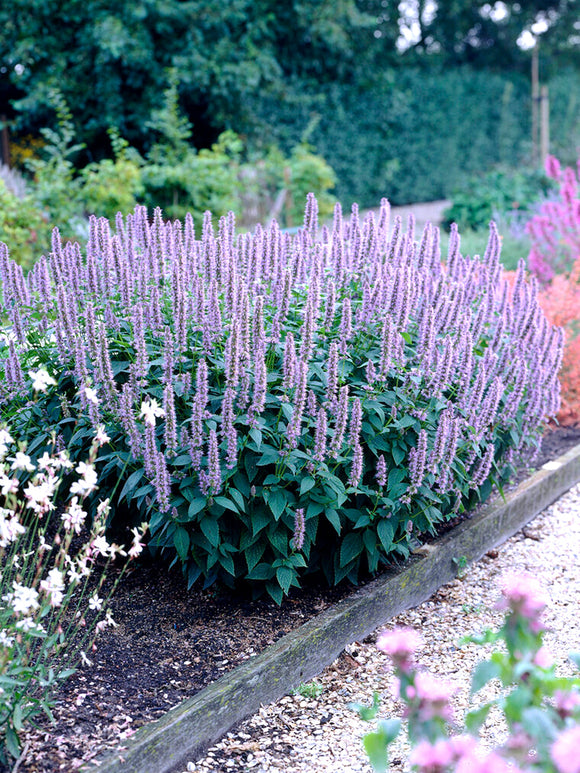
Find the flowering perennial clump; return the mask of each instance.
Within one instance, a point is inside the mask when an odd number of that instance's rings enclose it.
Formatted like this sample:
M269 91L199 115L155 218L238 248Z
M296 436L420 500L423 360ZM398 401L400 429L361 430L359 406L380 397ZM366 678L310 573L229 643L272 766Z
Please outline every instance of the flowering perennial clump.
M92 442L87 462L73 463L66 451L45 452L34 462L14 439L9 429L3 426L0 430L0 488L2 499L0 510L0 714L0 768L7 769L9 757L18 758L20 750L19 735L26 724L43 710L50 718L55 693L62 681L72 674L79 662L90 664L88 654L95 646L95 638L104 628L115 625L106 604L122 574L107 592L103 585L108 564L118 555L127 556L125 550L104 538L105 521L109 511L108 499L98 504L91 527L85 507L86 498L97 489L95 466L98 449L110 440L100 428ZM70 474L74 478L67 489L71 495L67 504L57 511L55 501L59 487ZM129 560L142 552L144 528L134 528ZM48 387L50 380L35 373L30 376L41 392ZM29 482L22 484L26 474Z
M278 602L303 572L322 569L330 582L355 581L361 570L373 571L393 553L408 555L411 540L479 497L510 473L515 458L536 441L544 421L558 410L562 332L549 325L538 304L536 280L527 280L522 263L512 291L501 273L499 236L493 224L483 257L463 258L458 233L453 230L446 265L441 262L438 230L429 224L416 242L412 217L405 229L383 200L378 218L371 213L362 220L355 204L349 218L336 206L332 227L318 225L316 199L309 195L303 229L291 236L275 223L238 235L233 212L214 224L208 212L197 232L192 219L166 223L157 209L151 222L144 207L114 224L92 217L86 251L77 244L63 243L55 230L51 254L41 258L27 277L0 247L3 315L8 320L0 346L5 374L0 386L1 407L42 454L52 431L78 455L101 423L111 438L98 472L100 490L111 498L113 524L137 517L151 522L151 546L180 559L190 580L263 583Z
M506 651L494 652L490 659L479 663L472 674L472 697L492 679L499 679L504 689L501 696L468 712L464 723L469 734L452 735L452 730L456 730L450 699L455 690L449 683L419 668L414 657L422 639L413 630L401 628L381 634L376 645L389 656L395 669L397 697L406 705L403 714L412 748L409 760L413 770L419 773L567 773L580 773L580 677L563 678L556 675L556 666L543 644L545 629L543 617L548 598L531 575L513 572L503 578L500 584L503 596L499 605L506 613L502 628L496 632L487 630L483 634L464 640L480 644L504 642ZM401 729L400 719L379 721L378 729L364 736L364 745L374 769L381 773L388 769L388 748ZM510 732L500 748L489 751L476 738L494 704L502 710ZM363 719L373 719L379 711L380 703L376 694L372 708L352 704ZM573 653L570 658L580 669L580 653Z

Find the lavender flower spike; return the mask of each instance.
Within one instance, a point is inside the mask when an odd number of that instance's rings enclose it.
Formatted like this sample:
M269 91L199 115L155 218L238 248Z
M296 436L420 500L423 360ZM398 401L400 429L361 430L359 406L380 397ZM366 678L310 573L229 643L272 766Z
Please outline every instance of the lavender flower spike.
M293 549L297 551L301 550L304 544L305 532L305 514L303 508L299 508L295 511L294 520L295 518L293 536L291 541Z

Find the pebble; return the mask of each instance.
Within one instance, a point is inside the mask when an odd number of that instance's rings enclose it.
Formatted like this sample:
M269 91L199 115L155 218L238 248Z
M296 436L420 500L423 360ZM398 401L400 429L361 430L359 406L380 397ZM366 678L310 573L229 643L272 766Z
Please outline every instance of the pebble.
M373 723L365 723L347 706L352 700L371 705L374 690L381 696L381 718L397 716L400 709L391 696L391 679L383 657L374 644L380 632L401 625L419 628L426 643L417 658L433 672L455 682L459 689L454 699L455 716L460 720L469 706L468 692L472 668L492 650L473 645L459 646L459 639L487 627L498 628L503 615L494 608L500 596L497 584L499 577L508 570L526 571L538 578L551 599L545 617L549 630L544 641L566 676L574 673L566 655L569 651L580 650L580 577L575 570L580 549L580 486L576 486L536 517L533 522L505 543L468 567L464 575L439 589L430 600L399 615L362 642L354 642L346 648L349 664L341 657L316 678L323 691L315 701L288 695L260 710L207 752L204 758L187 764L186 773L204 773L209 768L219 771L249 769L258 773L373 773L362 748L362 736L374 727ZM500 712L491 713L482 731L482 740L490 749L502 742L506 732ZM403 735L391 748L389 771L406 773L409 748ZM496 695L498 688L492 683L478 693L478 700L483 702Z

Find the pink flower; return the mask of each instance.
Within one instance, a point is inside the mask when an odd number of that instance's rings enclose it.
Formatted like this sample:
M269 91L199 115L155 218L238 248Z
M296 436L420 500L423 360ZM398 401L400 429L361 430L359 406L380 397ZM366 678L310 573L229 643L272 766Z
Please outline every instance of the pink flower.
M573 692L564 692L559 690L554 694L554 699L557 712L562 719L572 716L575 710L580 704L580 694Z
M537 580L529 574L513 572L509 572L502 577L500 584L505 601L500 604L500 608L509 608L513 612L533 621L537 622L547 603L547 597Z
M551 755L559 773L580 773L580 726L576 726L562 733L553 744L551 748Z
M507 761L494 752L481 756L477 754L477 749L472 753L461 758L455 770L455 773L521 773L520 768L508 763Z
M426 741L421 741L413 750L409 758L410 764L416 766L421 773L442 773L445 769L453 760L453 752L450 743L447 739L440 739L433 744Z
M422 720L427 721L436 717L439 717L447 721L452 721L453 714L450 702L451 697L458 689L448 681L437 677L428 672L420 672L416 675L415 682L415 687L419 704L419 715Z
M412 666L412 657L418 648L423 645L423 639L416 631L410 628L400 628L385 632L377 639L377 648L386 653L392 660L395 666L405 673L408 673Z
M474 737L470 735L460 735L458 736L453 736L449 741L450 747L453 753L454 762L469 754L473 754L478 747L478 744Z
M537 666L544 669L548 669L553 665L554 661L548 649L544 646L542 646L535 655L533 659L533 663Z

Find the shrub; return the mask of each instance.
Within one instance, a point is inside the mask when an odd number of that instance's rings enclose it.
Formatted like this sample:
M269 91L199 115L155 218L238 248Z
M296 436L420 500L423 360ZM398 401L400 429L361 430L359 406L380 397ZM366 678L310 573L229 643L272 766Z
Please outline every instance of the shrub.
M108 563L118 554L127 555L119 546L109 544L104 536L107 501L101 502L91 528L86 527L87 513L83 506L85 498L96 489L95 463L99 445L108 440L101 429L92 443L87 461L77 464L69 490L70 500L56 515L51 516L57 491L75 466L65 451L57 449L56 444L34 464L21 443L17 444L6 427L0 427L0 485L4 502L0 510L0 597L2 601L0 608L0 768L7 770L9 756L18 758L20 750L19 736L25 725L43 712L52 718L51 707L60 684L72 674L79 662L90 663L88 656L98 633L109 625L115 624L106 605L122 574L118 574L109 593L102 592ZM37 394L54 381L43 369L30 374ZM128 556L135 557L141 550L142 531L135 529L134 540ZM25 488L21 481L25 478L29 481Z
M542 203L538 211L527 223L526 229L532 241L532 246L528 258L529 267L544 284L556 273L569 270L574 262L580 257L580 196L578 188L578 179L573 168L569 167L563 170L555 157L549 156L546 161L546 171L549 177L559 184L558 196Z
M92 218L86 255L54 234L52 255L39 261L26 280L4 254L0 259L5 317L10 320L3 351L2 411L41 455L55 431L75 457L83 454L96 426L104 422L110 441L100 463L100 489L111 499L113 527L132 519L151 523L151 547L182 563L191 584L202 575L207 583L245 581L265 588L278 602L306 571L323 570L329 582L352 581L397 556L408 557L414 534L436 531L437 524L489 492L510 472L514 455L535 444L545 417L557 411L562 331L550 328L537 303L535 281L526 282L522 261L511 297L499 263L499 236L493 226L484 259L463 259L455 231L446 267L441 265L438 230L428 226L417 246L411 220L405 233L398 218L390 231L388 202L383 201L379 222L371 212L361 224L356 206L347 221L337 204L332 232L318 227L316 199L309 195L304 227L295 235L283 234L276 223L236 237L233 213L220 219L216 230L207 212L196 240L193 219L166 224L158 209L151 224L143 207L118 222L115 233L107 220ZM32 406L25 372L43 366L58 381Z
M420 636L411 629L396 629L381 636L376 644L392 660L397 680L397 695L404 705L412 751L408 760L417 773L466 773L492 771L499 773L518 773L531 770L547 773L573 773L579 771L578 752L580 741L580 679L557 677L555 663L543 644L545 628L542 615L547 599L531 575L511 573L502 578L503 598L499 608L507 610L504 623L499 631L486 630L481 635L466 638L463 643L487 644L501 642L505 647L477 665L472 674L471 698L493 679L499 679L503 687L512 689L468 712L465 719L466 728L471 735L450 735L448 727L454 716L450 700L454 690L453 685L417 667L413 657L421 642ZM377 730L364 736L364 745L374 770L382 773L388 769L388 747L401 731L400 719L381 721ZM493 706L500 707L509 729L507 740L496 750L484 749L475 738ZM376 694L372 709L355 704L351 705L366 720L374 718L379 711L379 700ZM572 653L569 658L580 668L580 653Z
M478 230L487 228L489 222L500 214L511 212L528 212L532 206L549 192L552 186L548 177L536 171L522 171L516 172L504 169L496 169L484 175L477 175L471 178L452 195L452 204L443 214L442 224L447 228L454 221L460 229L469 229Z
M11 256L13 260L27 270L31 267L35 259L50 243L51 229L44 214L39 210L30 196L18 197L7 189L4 181L0 178L0 240L11 245Z

